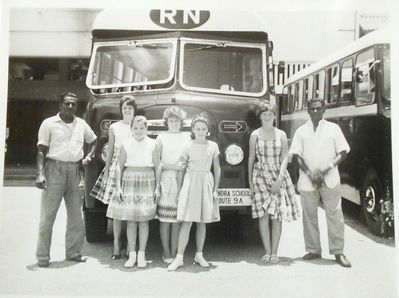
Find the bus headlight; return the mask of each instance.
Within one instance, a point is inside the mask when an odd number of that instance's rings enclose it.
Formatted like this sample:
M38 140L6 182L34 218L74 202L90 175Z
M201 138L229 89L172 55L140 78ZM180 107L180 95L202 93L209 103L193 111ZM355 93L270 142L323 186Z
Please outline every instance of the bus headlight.
M228 146L225 151L225 156L226 162L230 164L231 165L236 165L242 162L244 155L243 151L238 145L234 145L234 144Z
M109 146L107 142L103 147L101 151L101 157L104 162L106 161L107 155L109 150Z

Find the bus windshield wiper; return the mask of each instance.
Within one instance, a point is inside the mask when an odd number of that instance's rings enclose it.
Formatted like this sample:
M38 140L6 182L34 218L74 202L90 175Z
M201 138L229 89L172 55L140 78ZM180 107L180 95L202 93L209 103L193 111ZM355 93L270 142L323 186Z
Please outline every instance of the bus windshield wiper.
M129 41L129 45L135 47L137 47L149 49L166 49L167 47L159 45L153 44L146 44L138 43L137 41L133 40L131 41Z
M205 46L191 49L188 51L198 51L210 49L220 47L226 47L226 44L223 42L219 42L219 43L212 45Z

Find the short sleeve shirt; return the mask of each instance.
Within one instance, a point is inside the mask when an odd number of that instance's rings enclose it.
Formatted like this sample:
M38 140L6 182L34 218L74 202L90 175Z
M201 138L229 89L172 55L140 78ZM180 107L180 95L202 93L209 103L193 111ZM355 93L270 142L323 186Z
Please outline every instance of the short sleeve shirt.
M46 156L48 158L68 162L76 162L82 159L84 154L83 150L84 142L91 143L95 141L97 137L93 131L84 120L78 117L74 117L73 122L70 124L65 123L60 117L58 113L56 116L50 117L44 120L39 128L37 145L43 145L48 147L48 152Z
M297 155L303 158L310 171L322 170L328 167L329 165L340 152L344 151L348 153L350 148L340 128L337 124L321 119L315 132L313 128L313 124L310 120L296 130L289 152L290 155ZM325 179L325 183L327 187L332 188L336 187L340 182L340 178L338 168L336 167L327 172ZM298 182L298 189L304 191L312 191L316 189L307 175L300 169L300 176Z
M153 156L153 152L155 149L156 141L146 136L142 140L138 141L133 137L130 137L121 144L126 152L126 158L125 167L154 167Z

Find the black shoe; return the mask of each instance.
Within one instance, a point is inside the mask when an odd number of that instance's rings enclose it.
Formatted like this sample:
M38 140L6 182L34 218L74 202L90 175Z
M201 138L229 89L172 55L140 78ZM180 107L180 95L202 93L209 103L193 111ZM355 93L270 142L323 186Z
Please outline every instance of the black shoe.
M113 254L111 258L112 260L116 260L121 259L121 255L119 254Z
M68 261L79 262L77 263L86 262L87 258L85 258L80 255L77 256L72 258L67 259Z
M337 254L336 253L335 258L338 264L342 266L343 267L349 268L351 267L351 263L350 262L346 257L344 254Z
M310 252L306 254L303 257L304 260L310 260L319 259L321 258L321 254L310 253Z
M49 267L49 260L39 260L37 263L38 267Z

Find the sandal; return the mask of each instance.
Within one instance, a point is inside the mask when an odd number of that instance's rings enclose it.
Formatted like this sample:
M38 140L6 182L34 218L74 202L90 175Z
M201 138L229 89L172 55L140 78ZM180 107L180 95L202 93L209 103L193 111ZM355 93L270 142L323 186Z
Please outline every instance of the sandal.
M277 255L273 254L270 256L270 263L273 264L278 264L279 262L279 257Z
M266 255L262 256L261 261L265 263L270 263L270 258L271 258L270 254L264 254Z

